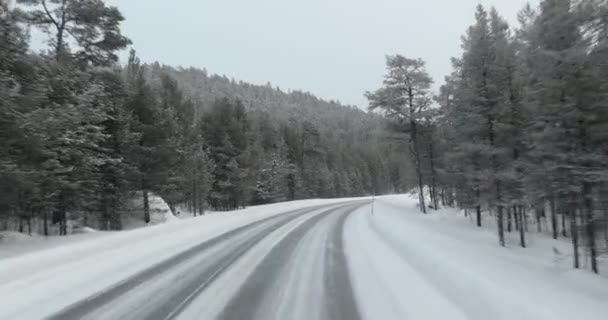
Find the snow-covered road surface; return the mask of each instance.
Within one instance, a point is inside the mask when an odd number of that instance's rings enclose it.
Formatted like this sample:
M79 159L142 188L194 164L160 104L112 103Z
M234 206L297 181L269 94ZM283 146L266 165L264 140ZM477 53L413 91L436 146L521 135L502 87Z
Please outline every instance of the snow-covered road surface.
M293 320L422 319L516 319L527 320L604 319L608 311L608 280L584 271L574 271L554 263L551 255L541 240L531 239L532 249L498 248L492 230L478 230L450 211L425 216L418 213L413 200L405 196L377 198L372 216L368 199L315 200L255 207L236 213L220 214L95 238L90 241L0 260L0 319L235 319Z

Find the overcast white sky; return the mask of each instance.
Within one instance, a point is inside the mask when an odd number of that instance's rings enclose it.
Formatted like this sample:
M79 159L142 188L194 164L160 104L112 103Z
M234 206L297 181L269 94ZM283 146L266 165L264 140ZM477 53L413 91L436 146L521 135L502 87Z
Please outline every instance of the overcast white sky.
M257 0L148 0L144 1L122 0L108 0L107 2L120 8L127 19L122 31L133 40L135 48L144 62L159 61L168 65L204 67L210 72L258 84L271 83L284 89L299 89L311 92L323 98L332 99L364 108L368 105L363 93L380 86L384 72L384 55L398 53L427 61L428 70L435 80L437 88L451 69L450 58L460 53L460 37L474 21L474 10L478 3L495 7L512 25L516 25L517 12L529 1L523 0Z

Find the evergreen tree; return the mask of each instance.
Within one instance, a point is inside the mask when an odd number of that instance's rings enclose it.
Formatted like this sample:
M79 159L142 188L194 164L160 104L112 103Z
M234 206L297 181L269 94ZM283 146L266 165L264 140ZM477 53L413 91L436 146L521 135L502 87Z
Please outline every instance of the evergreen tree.
M426 214L426 208L424 198L424 182L422 170L422 152L420 144L420 122L431 105L430 88L432 81L426 70L423 60L414 60L397 55L387 57L387 67L388 73L385 77L384 87L372 93L366 93L370 103L370 110L381 109L386 117L405 128L410 138L410 150L416 170L418 186L420 210Z

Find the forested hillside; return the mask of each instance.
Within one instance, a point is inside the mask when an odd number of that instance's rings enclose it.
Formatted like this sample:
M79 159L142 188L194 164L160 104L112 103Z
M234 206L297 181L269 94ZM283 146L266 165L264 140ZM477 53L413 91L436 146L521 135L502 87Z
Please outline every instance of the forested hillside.
M17 10L10 10L2 3L0 45L0 228L49 234L50 224L58 224L61 235L68 233L68 221L75 221L101 229L120 229L124 204L137 193L143 197L142 221L150 222L149 196L153 193L162 196L173 210L184 205L196 214L204 213L205 208L232 209L249 205L305 198L358 196L402 190L406 187L400 177L405 165L400 158L399 144L387 143L381 118L355 108L321 100L309 93L295 92L287 93L275 88L237 82L196 69L180 69L140 62L133 50L126 64L119 65L118 52L131 46L131 41L120 32L123 17L117 8L108 6L101 0L69 1L18 1ZM45 30L47 49L40 54L30 50L28 30Z
M388 71L383 87L368 94L371 108L383 114L410 137L410 154L416 166L419 194L426 193L435 209L440 204L459 207L475 215L476 225L491 224L496 226L500 246L506 246L506 233L518 232L518 244L526 248L528 224L533 223L538 232L548 229L553 238L568 237L573 243L574 267L580 267L584 256L593 271L598 272L598 255L608 253L608 66L608 3L604 1L545 0L536 8L527 5L519 14L520 26L511 28L497 11L478 6L473 24L462 39L462 55L453 59L453 69L436 97L429 91L431 80L425 70L424 62L397 55L387 58ZM425 197L420 197L422 211L426 212ZM488 212L492 217L492 221L483 221Z

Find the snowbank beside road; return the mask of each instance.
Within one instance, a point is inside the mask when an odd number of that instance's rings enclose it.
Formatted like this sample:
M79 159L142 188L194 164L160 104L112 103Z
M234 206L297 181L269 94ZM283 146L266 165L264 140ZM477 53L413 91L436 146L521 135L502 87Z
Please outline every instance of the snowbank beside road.
M377 198L373 217L368 210L360 211L347 222L345 237L347 253L352 272L352 277L361 308L368 319L400 319L404 318L421 319L516 319L520 320L605 319L608 312L608 280L584 271L576 271L556 265L551 256L552 248L536 247L526 249L497 247L494 233L470 229L475 227L459 223L440 214L421 215L416 207L416 201L405 196L393 196Z

